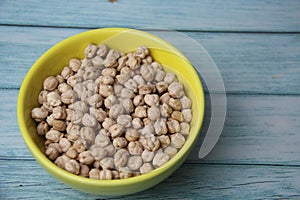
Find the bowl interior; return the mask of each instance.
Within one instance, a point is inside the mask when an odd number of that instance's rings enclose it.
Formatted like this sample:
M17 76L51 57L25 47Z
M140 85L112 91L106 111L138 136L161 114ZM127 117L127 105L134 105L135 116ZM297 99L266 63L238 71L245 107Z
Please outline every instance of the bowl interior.
M66 183L82 191L98 194L102 194L115 195L133 193L151 187L164 179L179 167L189 153L197 138L202 124L204 113L204 96L202 86L196 71L182 54L168 43L156 37L141 31L130 31L129 35L133 39L126 38L122 44L122 48L118 48L117 43L113 44L109 38L129 30L120 28L108 28L90 31L82 33L67 39L54 46L39 58L29 71L24 80L20 90L17 108L19 125L24 140L29 149L38 162L49 172L57 178ZM36 134L36 123L31 119L31 110L38 105L37 97L42 88L43 81L47 76L59 74L63 67L68 65L70 59L75 57L80 58L84 57L83 53L86 46L91 43L98 44L109 40L109 47L125 52L131 51L141 45L150 46L154 44L155 48L150 47L151 56L164 66L164 70L175 72L180 82L183 83L187 96L191 99L193 104L192 109L193 116L190 133L185 144L179 152L171 160L161 167L147 174L127 179L119 180L105 181L93 180L74 175L59 168L48 159L44 154L44 139ZM128 43L128 49L124 48ZM137 36L142 38L136 40ZM118 185L118 190L114 187Z

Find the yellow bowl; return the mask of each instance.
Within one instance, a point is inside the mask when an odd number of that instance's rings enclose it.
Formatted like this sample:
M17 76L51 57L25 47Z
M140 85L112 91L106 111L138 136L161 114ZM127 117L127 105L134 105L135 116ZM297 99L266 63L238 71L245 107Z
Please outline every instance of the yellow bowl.
M20 89L17 107L17 113L20 130L23 138L29 150L42 167L59 180L81 191L94 194L105 195L121 195L135 193L149 188L157 184L172 174L184 161L193 147L199 134L204 115L204 95L202 86L198 76L192 65L188 61L178 50L167 42L155 36L148 33L131 29L119 28L104 28L81 33L64 40L51 48L38 59L31 68L25 78ZM31 118L31 110L38 105L37 99L38 95L42 88L42 82L47 76L59 74L63 67L68 64L69 59L76 57L80 58L84 57L84 48L90 43L98 44L107 41L110 47L125 52L133 50L139 46L144 45L150 48L151 54L155 60L161 63L166 71L172 71L176 73L178 78L184 85L187 95L192 101L192 109L193 117L192 119L190 133L182 149L169 161L161 167L154 170L150 173L126 179L116 180L95 180L78 176L70 173L58 167L44 155L44 139L36 134L36 124Z

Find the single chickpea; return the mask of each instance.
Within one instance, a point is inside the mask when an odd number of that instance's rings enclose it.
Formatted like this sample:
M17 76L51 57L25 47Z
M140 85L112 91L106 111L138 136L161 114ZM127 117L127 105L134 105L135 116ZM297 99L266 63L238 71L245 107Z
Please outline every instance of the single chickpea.
M89 176L89 172L90 170L88 166L84 164L80 164L80 171L79 175L83 177L88 177Z
M142 95L151 94L153 90L153 88L149 85L142 85L138 87L138 94Z
M141 106L145 104L145 101L143 95L136 95L133 100L133 104L136 106Z
M48 111L42 107L38 108L40 107L35 107L37 108L32 109L31 114L31 116L35 121L40 122L44 120L45 120L48 115Z
M80 139L79 141L79 139L75 141L74 142L72 147L75 149L76 149L77 152L80 153L84 152L86 150L86 146L82 140Z
M92 63L94 67L102 67L103 65L104 60L103 59L102 57L97 55L97 57L96 55L93 59L92 57Z
M117 117L117 123L122 126L126 128L127 128L131 127L132 119L130 115L121 115Z
M105 158L108 154L107 150L106 149L96 145L93 145L90 149L91 154L97 162L98 161L99 161Z
M143 145L144 149L146 149L150 151L154 151L153 152L159 149L160 145L160 140L158 138L151 134L147 134L143 136L142 135L139 139L139 142Z
M163 165L168 161L169 161L169 155L163 152L157 152L153 159L153 165L159 167Z
M104 106L109 109L114 105L116 105L118 102L118 100L116 96L114 95L109 95L108 97L104 99Z
M125 166L127 164L129 156L129 152L125 149L122 148L122 149L117 150L115 154L114 155L114 165L118 168Z
M108 68L113 68L118 66L118 63L116 58L111 56L110 57L106 57L103 62L103 65Z
M176 81L176 79L177 79L175 74L170 72L166 73L164 80L167 84L170 84Z
M107 136L102 133L100 133L96 135L94 142L95 144L103 148L104 147L109 146L107 145L111 144L111 142L108 136Z
M182 109L190 109L192 105L191 101L187 96L183 96L180 100L181 105Z
M133 118L132 123L132 127L137 130L143 127L143 123L141 119L139 118Z
M90 144L95 142L94 141L96 136L95 130L92 128L87 126L83 126L80 130L80 135L81 139L82 139L88 143Z
M164 153L168 154L170 158L174 157L177 153L177 149L173 147L170 145L171 146L167 146L164 150Z
M61 93L63 93L67 91L72 89L72 87L66 83L62 83L58 85L58 91Z
M45 154L49 159L53 161L56 160L59 155L60 154L58 149L54 147L48 147L45 152Z
M37 131L38 135L43 136L49 131L49 126L47 122L43 121L42 121L38 124L37 129Z
M149 51L148 48L145 47L145 46L142 46L138 47L135 53L135 56L137 56L141 58L144 58L149 55Z
M155 133L158 135L162 135L167 134L168 130L166 122L166 119L165 118L161 118L157 120L156 121L154 124Z
M99 88L99 94L103 96L104 97L108 97L108 96L113 94L113 87L110 85L100 85Z
M159 96L156 94L146 94L144 98L145 103L150 106L153 106L159 104Z
M164 94L160 96L160 100L161 104L168 103L168 101L169 101L171 97L169 93L164 93Z
M162 79L164 79L166 74L163 70L159 69L156 69L156 73L155 80L156 82L160 82L164 80Z
M95 117L87 113L86 112L82 118L82 123L84 126L93 128L97 127L98 123Z
M88 165L93 163L94 161L95 160L90 151L84 151L80 153L79 152L78 158L79 162L83 164L87 164Z
M159 94L161 94L167 91L168 89L168 84L165 82L157 82L159 83L155 83L157 84L155 85L157 90Z
M184 120L183 115L180 111L173 111L171 115L171 119L172 118L178 121L178 122L182 122Z
M72 147L70 147L66 152L65 154L70 158L72 159L76 159L78 157L78 153L76 149Z
M137 106L135 109L135 113L134 111L135 116L139 118L143 118L147 117L147 112L145 108L146 107L141 106Z
M58 85L59 82L58 81L54 76L50 76L46 78L43 83L43 89L48 91L52 91L56 89Z
M100 178L100 170L95 168L94 168L90 170L89 173L89 178L99 180Z
M105 58L109 50L107 46L104 44L100 44L99 46L98 44L98 49L96 53L96 54L102 57L103 58Z
M175 133L180 132L180 125L178 121L171 118L169 118L169 120L167 122L168 131L171 133Z
M54 142L59 142L59 140L63 137L63 133L60 132L56 130L52 129L50 129L45 135L46 139L51 141Z
M170 136L171 140L171 145L175 148L180 148L184 145L185 141L185 140L184 136L179 133L174 133L176 134L173 134Z
M153 151L148 151L150 150L146 149L142 152L141 156L144 162L146 163L147 162L151 162L152 161L155 154Z
M81 65L81 61L76 58L71 58L73 59L70 59L69 63L69 67L75 72L77 72L79 69Z
M141 155L141 154L143 151L143 145L138 141L131 141L133 142L129 142L128 147L127 145L128 151L129 151L131 155Z
M161 114L161 112L159 106L155 105L152 105L147 111L147 115L150 120L154 121L159 119Z
M104 76L108 76L115 77L117 73L117 70L114 68L104 68L102 71L102 75Z
M61 94L61 101L65 104L69 104L74 103L77 98L77 96L76 92L72 90L69 90Z
M95 56L98 49L98 48L97 46L93 44L90 44L85 48L84 53L86 58L93 58Z
M61 72L61 76L65 79L69 79L68 78L73 75L73 72L71 68L67 66L66 67L65 66Z
M172 112L172 108L166 103L162 103L164 104L160 105L160 112L161 116L166 118L170 117L170 116Z
M80 136L80 126L78 125L76 125L71 122L67 127L67 139L72 142L75 142Z
M109 117L105 118L102 124L102 127L107 130L109 130L109 129L112 125L116 123L112 118L107 118Z
M155 72L152 66L148 64L143 64L140 69L141 74L144 79L149 82L153 81L155 77Z
M65 131L66 129L66 125L64 121L62 120L58 120L54 119L52 123L53 129L60 131Z
M125 110L123 106L120 104L116 104L112 106L109 111L109 117L113 119L115 119L119 116L123 114L124 114Z
M100 164L103 169L113 169L115 168L114 163L114 159L111 157L107 157L105 158L100 161Z
M170 95L174 98L180 98L184 95L183 86L181 83L177 82L174 82L170 84L168 88L168 91Z
M183 122L181 123L180 124L180 131L181 129L180 133L183 135L188 135L190 131L190 125L188 123L184 122Z
M128 60L126 61L126 65L130 67L130 69L134 70L139 68L140 67L141 59L133 56L128 56Z
M47 95L49 92L45 90L43 90L39 93L38 100L39 104L41 104L41 105L45 102L47 102Z
M128 142L129 140L129 142L138 140L139 136L138 131L134 128L129 128L131 129L127 129L125 133L125 137Z
M128 143L126 139L123 137L117 137L113 139L113 146L117 149L125 148L126 147Z
M160 146L163 148L167 148L165 147L169 146L170 142L170 139L168 135L162 135L158 137L158 138L160 142Z
M51 105L49 106L53 106L53 107L61 105L62 101L61 103L61 99L60 96L57 92L53 91L47 94L47 102Z
M133 103L131 99L123 99L121 103L124 109L125 109L125 113L132 113L134 111L134 107Z
M107 150L108 154L107 156L108 156L112 157L115 153L117 151L115 147L111 144L110 144L104 148Z
M188 123L191 122L192 118L192 113L191 109L184 109L183 111L182 109L182 113L184 121Z
M143 163L141 156L132 156L130 157L129 157L127 165L128 166L130 170L134 171L139 169Z
M118 124L113 124L113 125L109 127L108 131L110 132L112 138L119 137L123 134L124 130L124 127Z
M80 165L76 160L73 159L69 160L69 161L65 163L65 170L71 173L75 174L79 174L80 172Z
M151 163L144 163L140 168L140 172L141 174L145 174L151 172L153 169L153 165L152 167Z

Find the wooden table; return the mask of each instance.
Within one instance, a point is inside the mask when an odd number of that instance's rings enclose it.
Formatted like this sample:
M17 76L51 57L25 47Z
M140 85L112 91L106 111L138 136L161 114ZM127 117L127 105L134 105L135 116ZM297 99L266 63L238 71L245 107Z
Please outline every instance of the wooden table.
M91 29L106 27L128 27L132 28L161 27L180 31L203 45L214 60L221 72L226 89L227 101L227 115L221 138L212 152L204 159L200 160L197 155L202 141L200 137L196 147L184 164L170 177L158 185L148 190L129 196L121 196L126 199L300 199L300 34L300 1L296 0L278 1L257 0L249 1L201 1L191 0L187 1L155 0L151 1L125 0L118 0L114 2L97 0L83 1L63 1L59 0L45 1L26 0L28 1L0 0L0 101L0 199L100 199L109 197L95 196L79 192L63 184L51 176L36 162L27 149L20 135L16 115L17 96L23 79L33 63L48 49L58 42L72 35ZM210 117L206 115L203 130L208 126ZM186 48L188 53L193 54L193 49Z

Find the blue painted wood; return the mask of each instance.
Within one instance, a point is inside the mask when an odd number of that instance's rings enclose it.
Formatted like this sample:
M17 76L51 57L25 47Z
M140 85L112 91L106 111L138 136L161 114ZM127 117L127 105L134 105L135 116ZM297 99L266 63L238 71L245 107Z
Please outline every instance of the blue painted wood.
M0 196L3 199L17 199L16 197L24 199L106 199L180 199L291 199L299 199L300 195L299 187L300 183L300 178L299 167L284 167L252 165L253 166L243 165L225 165L193 164L184 164L171 176L163 182L148 190L131 195L118 197L110 197L91 195L77 191L62 183L55 179L39 166L37 162L29 160L0 160L0 180L1 184L0 191Z
M296 32L300 32L300 14L299 12L300 4L298 0L274 1L263 0L243 1L201 0L191 0L187 1L181 0L176 1L168 0L163 1L159 0L148 1L130 0L132 1L119 0L114 3L105 0L101 1L95 0L91 0L87 2L78 0L74 1L62 1L58 0L41 2L36 0L19 1L13 0L2 0L0 3L0 24L16 24L27 25L50 26L81 27L109 27L113 26L130 27L161 27L173 29L188 30L217 31L231 31Z
M184 32L184 34L200 43L209 53L219 68L224 80L226 90L228 93L275 94L300 94L300 70L299 66L300 60L300 34L258 34L214 33ZM1 47L0 54L0 77L0 86L3 88L19 88L23 79L33 63L48 49L60 41L72 35L85 31L81 29L21 27L2 26L0 33L0 43ZM197 54L192 47L188 46L178 37L173 37L174 35L167 32L155 32L151 31L151 33L157 34L169 41L182 50L187 57L197 57ZM201 70L201 66L197 66L197 70Z

